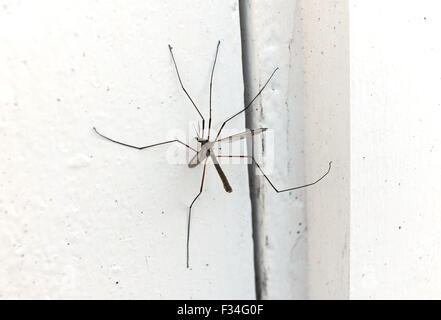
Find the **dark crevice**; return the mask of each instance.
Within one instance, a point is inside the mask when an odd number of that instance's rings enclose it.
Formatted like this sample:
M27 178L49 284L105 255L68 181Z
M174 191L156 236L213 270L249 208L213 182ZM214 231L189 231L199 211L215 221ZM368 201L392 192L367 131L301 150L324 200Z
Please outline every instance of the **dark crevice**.
M265 283L263 266L261 254L262 253L261 242L259 239L262 237L258 214L259 180L255 177L255 164L248 164L248 171L251 207L253 241L254 253L254 263L255 283L256 299L261 301ZM252 49L250 48L251 40L249 36L250 20L249 0L239 0L240 27L241 31L242 58L242 62L244 89L244 106L249 102L252 94L251 90L252 86L252 69L251 61ZM252 129L254 126L254 108L249 108L246 113L245 117L246 121L246 127ZM252 140L248 147L248 154L253 154L254 143Z

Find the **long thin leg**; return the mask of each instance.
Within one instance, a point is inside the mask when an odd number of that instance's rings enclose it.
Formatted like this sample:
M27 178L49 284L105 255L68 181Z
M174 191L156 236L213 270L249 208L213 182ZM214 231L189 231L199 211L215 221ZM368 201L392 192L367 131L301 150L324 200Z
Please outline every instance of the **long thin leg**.
M197 150L193 148L188 145L177 139L172 140L158 143L141 147L127 144L122 142L117 141L105 136L99 132L97 130L94 126L93 129L99 136L100 136L110 141L121 145L140 150L146 149L148 148L157 146L170 143L177 142L181 144L195 152L197 152Z
M278 69L277 67L272 73L266 82L253 99L248 103L246 107L229 118L225 121L223 123L218 132L215 140L217 140L226 123L231 120L238 115L243 112L247 110L262 92L265 88L275 73Z
M250 158L254 162L265 178L276 192L278 193L290 191L303 188L314 185L323 179L329 173L331 169L332 162L333 161L329 162L329 166L327 172L314 182L299 186L289 188L280 190L274 186L274 185L266 175L261 168L253 156L247 156L241 155L237 156L229 155L217 155L217 157L225 157L234 158L232 157L239 158Z
M206 170L206 166L208 158L206 158L204 164L202 177L200 189L199 193L196 196L193 200L189 208L188 220L187 233L187 242L186 246L187 250L187 268L189 268L189 247L190 233L191 217L191 213L192 207L195 202L198 198L202 192L204 183L205 174Z
M191 102L202 119L202 130L204 130L205 124L205 120L200 111L193 100L188 93L184 86L180 76L176 62L173 54L171 45L169 44L168 46L176 71L178 78L179 81L183 90Z
M216 51L215 58L212 69L210 81L209 103L209 115L208 134L208 140L210 140L210 134L212 119L212 87L214 71L217 59L220 42L219 40L217 46Z

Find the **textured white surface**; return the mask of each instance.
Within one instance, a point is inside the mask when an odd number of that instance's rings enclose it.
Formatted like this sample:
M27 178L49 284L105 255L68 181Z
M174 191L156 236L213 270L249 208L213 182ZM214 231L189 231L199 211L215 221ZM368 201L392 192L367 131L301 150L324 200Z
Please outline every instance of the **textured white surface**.
M213 167L209 166L203 194L195 205L192 226L190 271L185 268L185 243L188 206L199 189L202 170L166 163L175 155L186 157L182 146L160 147L154 150L137 151L108 142L94 134L91 128L95 126L108 136L134 144L143 145L176 137L190 140L194 135L188 122L199 118L180 88L167 47L171 43L185 83L194 99L207 115L209 76L217 40L222 40L214 84L214 125L243 106L243 90L238 6L236 1L68 1L2 1L0 9L0 179L0 298L254 298L254 285L249 192L246 166L223 166L235 192L226 194ZM231 123L237 129L244 128L244 116Z
M315 299L343 299L349 297L349 258L350 158L349 59L348 7L346 0L336 1L304 1L304 22L306 133L306 173L309 180L318 175L318 168L329 161L333 161L332 171L318 187L307 191L308 242L308 297Z
M350 298L424 298L441 299L441 175L441 90L441 43L439 33L441 29L441 3L437 1L351 1L350 43L351 81L351 231Z
M332 160L334 165L330 175L318 185L286 194L277 194L262 177L258 180L256 206L260 235L258 241L261 277L262 297L271 299L278 298L304 299L308 297L317 298L333 297L343 298L348 296L349 264L348 247L349 223L349 102L348 21L346 1L335 1L331 2L298 0L294 1L246 1L248 13L246 22L248 38L246 43L249 53L247 64L250 73L247 78L250 96L265 82L270 71L277 65L280 69L268 89L264 91L251 116L251 127L268 127L272 129L274 144L265 144L264 163L271 179L281 188L316 180L327 168L328 162ZM308 222L306 223L305 202L308 208ZM259 140L255 149L261 151Z
M251 128L266 127L272 131L266 134L270 139L265 140L264 156L261 163L269 177L279 189L304 184L304 150L303 60L301 20L301 1L245 1L248 12L246 23L247 29L248 63L249 71L248 82L250 99L265 82L276 66L280 68L255 105L251 115ZM276 193L262 176L258 174L256 209L260 233L259 239L262 298L269 299L301 299L306 297L306 225L304 207L304 190L282 193ZM260 160L262 151L260 139L256 139L255 154ZM317 169L325 169L326 163L322 166Z
M305 80L307 115L307 134L306 156L313 155L308 161L307 173L330 155L335 164L329 181L320 193L308 193L309 283L309 298L370 298L379 299L440 298L441 286L440 268L441 200L441 157L440 142L441 96L439 91L441 70L441 45L439 38L441 8L438 1L309 1L305 7L305 55ZM317 138L324 135L327 140L320 142Z

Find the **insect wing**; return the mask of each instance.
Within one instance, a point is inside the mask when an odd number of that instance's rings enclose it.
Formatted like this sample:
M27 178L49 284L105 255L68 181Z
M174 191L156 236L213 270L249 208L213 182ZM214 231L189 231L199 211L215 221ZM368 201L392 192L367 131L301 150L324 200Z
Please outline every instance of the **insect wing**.
M258 129L250 130L240 133L224 138L217 140L217 142L225 142L232 143L232 142L244 139L250 136L252 136L263 132L267 130L267 128L260 128Z

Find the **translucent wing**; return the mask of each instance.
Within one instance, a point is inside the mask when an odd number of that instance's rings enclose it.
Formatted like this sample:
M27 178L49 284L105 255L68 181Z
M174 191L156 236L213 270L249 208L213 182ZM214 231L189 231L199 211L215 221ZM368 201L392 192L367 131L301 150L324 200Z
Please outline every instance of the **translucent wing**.
M254 129L248 130L244 132L240 133L224 138L218 140L215 142L227 142L232 143L232 142L244 139L250 136L252 136L263 132L267 130L267 128L257 128L259 129Z
M207 156L207 151L213 146L214 142L206 142L206 143L202 145L201 149L190 161L188 165L191 168L195 167L201 163Z

